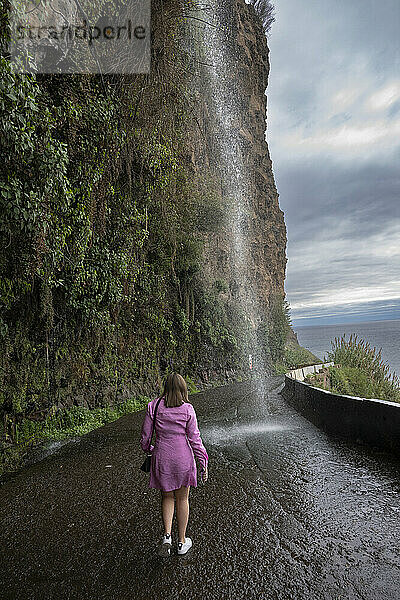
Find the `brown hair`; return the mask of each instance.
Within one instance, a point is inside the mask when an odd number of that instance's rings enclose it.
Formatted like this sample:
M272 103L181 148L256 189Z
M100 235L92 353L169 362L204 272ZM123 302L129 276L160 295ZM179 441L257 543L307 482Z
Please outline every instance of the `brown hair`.
M172 373L167 376L164 382L164 387L162 395L165 399L165 406L170 407L176 407L181 405L185 402L188 402L188 394L187 385L184 379L181 375L176 373Z

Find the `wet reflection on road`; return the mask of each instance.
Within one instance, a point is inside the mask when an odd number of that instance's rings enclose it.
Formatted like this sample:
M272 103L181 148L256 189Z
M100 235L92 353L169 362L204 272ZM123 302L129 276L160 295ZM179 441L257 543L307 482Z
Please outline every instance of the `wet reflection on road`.
M256 388L235 405L235 412L219 414L224 424L208 425L202 429L205 440L224 456L245 478L252 471L258 475L248 485L247 516L254 510L269 535L268 545L273 549L272 555L279 558L275 561L268 560L276 578L272 585L275 597L400 599L400 482L398 461L384 452L373 451L367 447L345 443L320 431L286 404L271 380L269 389ZM281 588L286 576L287 597ZM263 507L263 515L259 515L259 507Z
M79 443L69 444L7 481L0 490L5 544L3 598L79 598L149 600L173 596L182 599L320 600L327 599L399 600L400 596L400 493L399 460L390 455L328 436L290 408L280 394L284 378L272 377L262 386L256 382L233 384L192 396L202 436L209 455L209 481L190 492L190 519L187 532L195 545L186 557L157 558L155 550L161 530L159 491L148 489L148 477L138 470L143 459L138 446L143 413L129 415L84 436Z

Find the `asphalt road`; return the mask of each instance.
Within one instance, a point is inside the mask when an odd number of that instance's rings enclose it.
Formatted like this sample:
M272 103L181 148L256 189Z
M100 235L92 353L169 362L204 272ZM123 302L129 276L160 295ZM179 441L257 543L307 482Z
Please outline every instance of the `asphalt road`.
M51 455L8 478L0 488L1 550L0 600L48 599L111 600L162 600L169 598L189 600L398 600L400 596L400 460L387 454L344 442L321 432L287 405L280 394L284 377L270 377L263 386L255 382L229 385L192 396L202 437L210 458L208 482L190 490L190 516L187 534L193 541L193 547L186 556L157 557L156 550L162 531L159 490L148 489L148 476L138 469L144 457L138 443L144 411L128 415L58 449ZM177 538L176 520L172 534Z

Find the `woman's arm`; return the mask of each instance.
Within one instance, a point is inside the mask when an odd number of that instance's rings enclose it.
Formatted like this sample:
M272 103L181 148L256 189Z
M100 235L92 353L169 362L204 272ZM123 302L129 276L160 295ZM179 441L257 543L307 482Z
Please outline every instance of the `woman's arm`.
M140 443L141 447L144 452L153 452L154 447L151 443L150 445L151 440L153 421L152 414L150 408L150 401L147 405L146 412L142 426Z
M206 450L202 442L199 430L197 421L197 417L193 406L189 402L189 415L188 420L186 426L186 433L194 454L201 466L201 470L203 473L206 469L208 464L208 455Z

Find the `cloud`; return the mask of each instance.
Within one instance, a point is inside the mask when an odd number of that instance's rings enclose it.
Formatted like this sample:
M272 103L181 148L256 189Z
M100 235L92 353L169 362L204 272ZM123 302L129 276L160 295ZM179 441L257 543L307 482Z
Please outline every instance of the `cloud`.
M400 248L400 80L398 76L400 64L400 4L395 0L387 0L379 5L369 0L336 1L320 0L306 6L299 0L281 0L276 5L276 18L269 41L271 70L267 96L268 102L266 138L269 144L277 186L288 229L288 259L286 289L294 318L346 315L360 311L374 316L397 311L400 304L400 289L398 271Z
M379 111L386 110L391 107L391 105L400 100L400 80L396 80L387 84L382 88L376 92L372 94L366 103L366 107L374 111Z
M303 315L314 316L314 308L344 307L356 309L360 305L367 303L392 300L400 304L400 275L399 271L400 257L400 222L386 223L386 229L377 231L367 238L361 239L355 243L347 234L352 227L347 223L326 229L320 229L311 240L299 240L291 249L291 259L289 260L286 290L293 317Z

